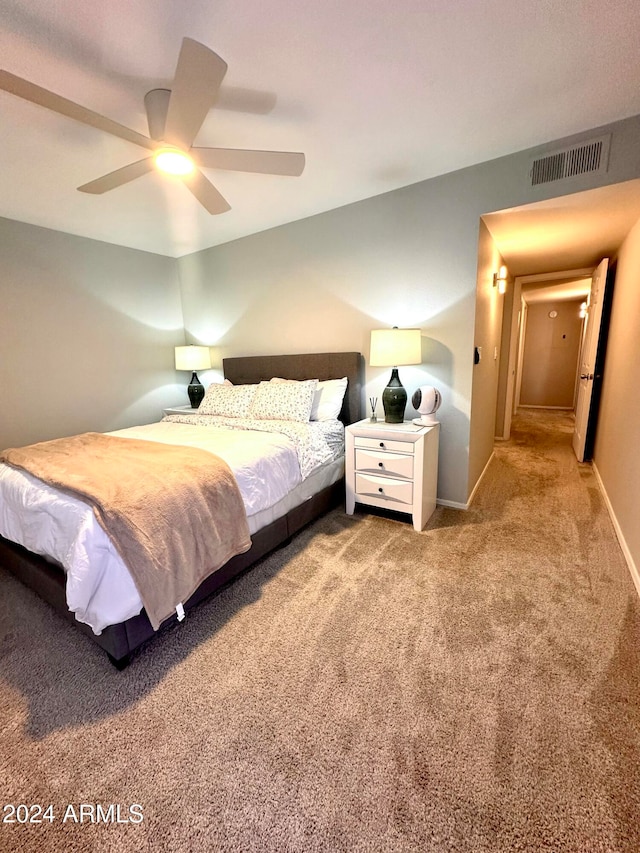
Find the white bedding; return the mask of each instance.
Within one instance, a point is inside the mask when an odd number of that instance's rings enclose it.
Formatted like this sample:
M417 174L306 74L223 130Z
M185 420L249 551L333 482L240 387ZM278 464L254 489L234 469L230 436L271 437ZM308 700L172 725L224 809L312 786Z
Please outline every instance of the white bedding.
M142 610L142 602L129 572L111 541L97 521L90 505L43 483L25 472L0 464L0 535L59 563L67 573L66 595L69 608L80 622L87 623L97 635L108 625L124 621ZM265 511L285 503L286 496L315 471L343 454L343 425L339 422L289 425L279 421L246 422L234 419L232 425L211 416L169 416L161 422L117 431L111 435L198 447L214 453L224 459L234 472L246 508L251 534L258 530Z

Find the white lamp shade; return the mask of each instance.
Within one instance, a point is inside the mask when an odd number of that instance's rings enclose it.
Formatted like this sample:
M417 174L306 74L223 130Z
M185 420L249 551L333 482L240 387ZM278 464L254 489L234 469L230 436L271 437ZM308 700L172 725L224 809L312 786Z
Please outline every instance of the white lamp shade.
M194 371L209 369L212 367L211 363L210 348L205 346L179 346L175 347L175 365L177 370Z
M394 329L371 330L370 362L371 366L395 367L405 365L422 363L421 346L421 329L403 329L393 328Z

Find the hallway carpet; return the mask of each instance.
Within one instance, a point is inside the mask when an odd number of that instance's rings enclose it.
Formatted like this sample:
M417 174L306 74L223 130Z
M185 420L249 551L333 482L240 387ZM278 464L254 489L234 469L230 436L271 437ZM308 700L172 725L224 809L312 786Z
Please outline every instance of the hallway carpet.
M640 605L590 466L577 464L571 450L571 420L562 413L531 411L515 419L512 441L499 444L470 512L439 508L420 535L405 520L337 510L318 521L215 598L142 650L124 673L115 672L102 653L4 570L0 572L0 804L52 805L50 822L0 824L0 851L332 851L375 851L613 853L640 851Z

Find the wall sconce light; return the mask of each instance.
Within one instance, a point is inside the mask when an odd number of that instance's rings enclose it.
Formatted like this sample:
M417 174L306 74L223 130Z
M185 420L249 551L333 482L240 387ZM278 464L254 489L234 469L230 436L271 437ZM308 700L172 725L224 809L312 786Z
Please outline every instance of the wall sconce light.
M372 330L371 337L370 358L369 362L370 366L392 367L392 373L387 386L384 390L382 397L386 423L403 423L404 416L407 400L407 393L399 378L398 371L398 366L417 364L422 363L421 346L421 329L399 329L395 327L391 329Z
M203 370L211 368L210 348L203 346L177 346L175 349L175 362L176 370L183 370L192 372L192 376L187 389L190 402L192 408L197 409L199 406L205 394L205 390L198 378L196 370Z
M498 292L503 295L506 291L507 279L507 270L506 266L502 265L497 273L494 273L493 280L493 286L498 288Z
M580 306L579 317L584 319L587 315L587 302L583 302Z

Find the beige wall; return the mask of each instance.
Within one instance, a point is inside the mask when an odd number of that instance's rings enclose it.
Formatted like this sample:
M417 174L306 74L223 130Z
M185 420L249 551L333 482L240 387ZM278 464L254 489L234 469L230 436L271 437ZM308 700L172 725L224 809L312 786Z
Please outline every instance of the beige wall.
M180 295L175 260L64 234L0 218L0 449L84 431L104 431L161 418L162 405L187 401L173 365L173 346L184 341Z
M469 460L469 484L477 483L493 451L499 374L503 311L506 294L500 294L493 282L493 276L504 262L485 223L481 220L479 232L474 345L482 350L480 360L473 368L473 374ZM512 293L513 287L511 282L507 289Z
M439 414L446 427L441 433L440 497L463 500L468 476L466 451L470 397L469 343L473 333L478 217L458 216L464 205L464 177L453 178L459 201L440 196L437 185L432 196L420 185L384 195L179 259L187 337L215 345L220 359L225 355L350 350L362 351L368 360L371 329L394 326L423 329L423 366L400 368L400 376L409 396L421 384L434 384L442 391L444 402ZM367 386L362 397L381 396L390 372L388 368L367 368ZM466 268L472 268L472 279L467 281ZM409 407L407 417L418 415Z
M640 523L640 395L638 391L640 372L640 219L629 234L621 247L618 257L601 401L594 454L594 460L626 546L628 558L635 564L636 580L640 581Z
M513 281L504 295L503 302L501 339L501 346L496 407L495 434L496 438L501 439L508 438L509 434L505 436L505 430L511 422L506 405L513 406L513 396L509 382L510 367L513 381L515 378L515 371L510 364L509 353L509 347L515 345L514 336L518 335L518 323L514 329L513 306L515 295L515 287ZM506 401L509 395L509 403Z
M566 301L535 302L528 306L523 353L520 405L563 408L572 409L574 405L578 360L583 322L579 315L579 310L582 299ZM549 312L554 312L558 315L552 319Z

